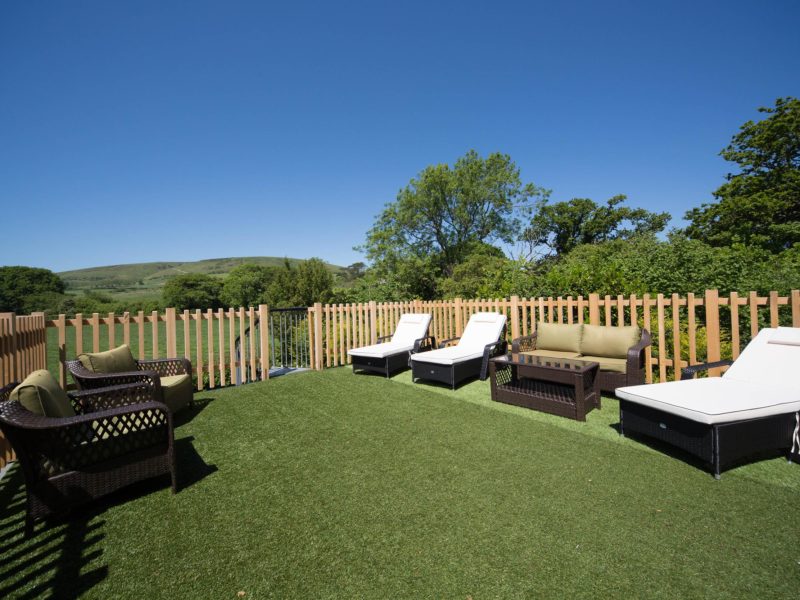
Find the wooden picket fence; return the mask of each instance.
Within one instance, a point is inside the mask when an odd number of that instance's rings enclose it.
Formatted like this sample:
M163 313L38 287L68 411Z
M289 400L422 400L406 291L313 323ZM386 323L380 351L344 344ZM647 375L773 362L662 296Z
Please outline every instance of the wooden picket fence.
M655 341L646 353L646 382L679 379L681 367L702 362L738 357L743 346L764 326L790 325L800 328L800 291L794 290L787 296L780 296L776 291L761 297L754 292L744 295L733 293L722 297L716 290L709 290L700 296L693 294L609 296L527 298L425 301L315 305L309 308L311 347L311 364L317 369L350 364L347 349L375 343L379 337L392 334L402 313L431 313L432 321L429 333L441 340L460 336L470 316L479 311L499 312L507 316L509 340L532 333L538 320L553 323L585 323L609 326L637 324L651 332ZM721 373L717 368L712 375Z
M31 372L40 369L46 368L46 350L45 317L44 313L37 313L27 316L19 316L12 313L0 313L0 387L12 382L21 380ZM4 467L14 457L10 444L0 434L0 468Z

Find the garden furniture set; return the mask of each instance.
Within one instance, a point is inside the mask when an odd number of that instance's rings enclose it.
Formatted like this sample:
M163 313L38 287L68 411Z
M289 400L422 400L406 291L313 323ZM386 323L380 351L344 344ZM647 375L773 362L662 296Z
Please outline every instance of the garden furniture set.
M620 435L639 435L672 445L709 464L718 479L722 469L755 455L789 451L789 456L800 460L800 388L795 383L793 369L800 365L800 328L763 329L735 360L683 368L681 381L644 385L644 351L651 343L650 333L637 327L602 327L589 325L538 323L536 333L513 340L510 354L506 345L506 316L489 311L472 314L461 337L437 343L428 333L430 314L403 314L393 335L374 345L349 350L354 370L390 374L409 366L413 381L426 380L448 384L453 389L465 379L490 377L491 399L584 421L588 412L601 406L601 391L614 392L620 400ZM0 389L0 428L16 453L27 485L25 533L31 533L35 521L148 478L169 474L173 494L176 490L173 415L192 402L192 364L186 359L135 360L126 345L106 352L84 354L66 364L79 390L66 393L47 370L32 372L23 382ZM701 370L730 365L720 378L691 379Z

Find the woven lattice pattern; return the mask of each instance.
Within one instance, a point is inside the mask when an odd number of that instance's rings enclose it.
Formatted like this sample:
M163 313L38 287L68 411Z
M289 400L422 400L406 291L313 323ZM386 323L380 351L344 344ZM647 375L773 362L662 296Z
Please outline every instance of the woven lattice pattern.
M176 358L172 359L161 359L141 360L137 361L139 370L142 371L155 371L159 377L164 377L185 374L191 374L192 370L191 362L187 359L183 358Z
M108 388L69 394L77 413L75 417L55 418L40 416L30 412L17 401L9 401L7 389L0 391L0 398L6 398L0 405L0 428L13 447L24 473L28 498L26 527L30 528L34 518L65 510L71 505L87 501L139 480L166 473L172 474L173 492L175 487L172 416L167 406L154 398L159 388L141 382Z

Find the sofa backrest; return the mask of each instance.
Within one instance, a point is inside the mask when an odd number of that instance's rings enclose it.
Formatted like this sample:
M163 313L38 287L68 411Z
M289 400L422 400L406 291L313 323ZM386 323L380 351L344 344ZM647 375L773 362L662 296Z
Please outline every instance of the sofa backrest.
M626 358L628 350L641 340L641 331L638 326L624 326L620 327L593 325L584 324L581 345L581 355L611 358Z
M498 313L488 312L478 312L471 316L458 343L458 347L462 348L477 349L483 350L486 345L495 342L499 339L505 325L506 317Z
M541 350L549 350L563 352L571 352L580 353L581 343L583 332L583 324L564 324L548 323L541 321L537 323L536 349Z
M408 313L401 316L391 340L393 344L412 346L415 340L425 337L431 320L431 315L426 313L412 314Z
M727 379L763 384L775 387L797 387L796 375L794 370L800 368L800 328L786 328L782 327L775 329L769 328L761 330L750 342L741 353L734 363L722 376Z
M104 352L90 353L84 353L78 356L81 363L86 369L92 372L106 374L111 373L130 372L137 371L138 367L129 347L124 344L116 348Z

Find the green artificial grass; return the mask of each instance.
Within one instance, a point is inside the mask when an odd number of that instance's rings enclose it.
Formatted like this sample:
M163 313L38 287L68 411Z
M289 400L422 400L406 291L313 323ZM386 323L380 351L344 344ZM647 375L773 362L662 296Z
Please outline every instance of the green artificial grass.
M0 481L0 597L181 598L515 598L519 597L746 598L796 598L800 587L800 467L777 458L726 471L721 481L683 460L617 434L618 404L609 399L583 423L490 402L487 382L473 382L453 392L440 386L411 383L407 372L388 380L340 369L283 376L267 382L197 394L198 405L176 430L181 489L174 497L163 480L136 487L72 515L71 520L37 526L34 538L23 539L24 489L17 466Z

